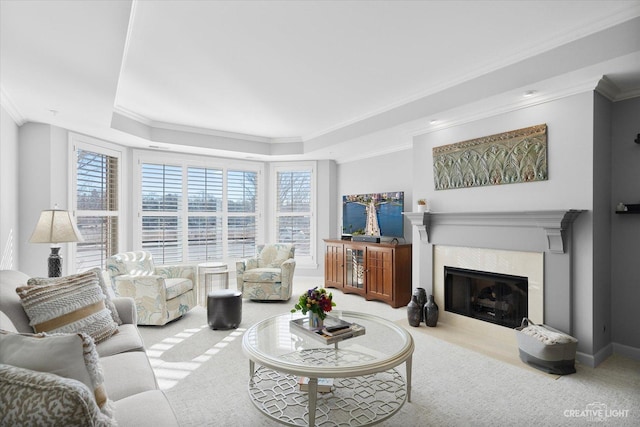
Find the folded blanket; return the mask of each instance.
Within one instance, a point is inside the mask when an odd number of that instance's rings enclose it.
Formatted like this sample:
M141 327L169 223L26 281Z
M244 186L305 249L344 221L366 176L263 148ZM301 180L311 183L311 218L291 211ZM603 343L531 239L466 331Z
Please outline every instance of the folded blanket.
M548 329L542 325L534 325L530 324L522 329L521 332L538 340L547 345L560 344L573 343L577 342L577 339L571 336L561 332L556 332Z

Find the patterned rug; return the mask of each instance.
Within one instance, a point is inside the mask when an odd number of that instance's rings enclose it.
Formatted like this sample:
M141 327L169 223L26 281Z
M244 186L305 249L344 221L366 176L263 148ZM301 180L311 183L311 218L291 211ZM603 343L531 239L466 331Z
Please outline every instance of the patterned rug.
M377 425L384 426L429 425L433 426L590 425L595 420L588 408L605 408L601 420L617 426L635 426L640 424L640 362L614 355L595 369L577 365L578 373L557 378L528 367L517 360L513 363L438 337L436 333L446 333L445 328L405 327L415 339L412 378L412 401L404 403L395 414ZM162 327L140 327L141 332L160 385L165 391L183 426L281 426L256 408L250 391L248 358L242 352L241 342L244 331L253 324L267 317L288 312L293 305L292 301L281 303L260 303L244 300L242 322L238 330L220 331L208 329L205 308L199 306L180 319ZM385 304L332 290L339 309L368 312L384 317L401 325L406 321L406 308L394 309ZM318 284L312 279L298 280L294 295ZM329 426L346 425L319 415L317 425ZM365 392L374 385L363 383L353 389ZM355 421L351 425L363 425L368 422L366 414ZM295 425L301 419L299 414L290 421ZM293 388L293 378L283 378Z

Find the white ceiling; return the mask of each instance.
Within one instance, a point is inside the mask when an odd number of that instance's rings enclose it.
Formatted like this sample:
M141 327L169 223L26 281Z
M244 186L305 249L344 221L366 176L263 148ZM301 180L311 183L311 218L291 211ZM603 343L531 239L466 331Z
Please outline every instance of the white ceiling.
M48 123L134 147L158 146L164 149L261 159L350 158L368 144L366 134L401 127L406 134L475 117L478 111L493 111L591 89L604 74L608 77L603 89L613 99L640 95L640 1L123 1L0 1L0 81L3 107L20 123L31 121ZM405 140L384 140L376 152L404 147ZM520 97L525 90L535 90L537 95L525 101Z

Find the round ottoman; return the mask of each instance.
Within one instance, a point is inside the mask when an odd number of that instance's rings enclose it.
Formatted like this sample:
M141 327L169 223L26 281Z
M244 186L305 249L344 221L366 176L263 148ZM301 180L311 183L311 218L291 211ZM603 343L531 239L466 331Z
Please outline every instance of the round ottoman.
M224 289L222 290L216 290L208 293L207 302L207 307L208 323L211 329L232 329L236 328L240 325L242 318L242 293L237 290Z

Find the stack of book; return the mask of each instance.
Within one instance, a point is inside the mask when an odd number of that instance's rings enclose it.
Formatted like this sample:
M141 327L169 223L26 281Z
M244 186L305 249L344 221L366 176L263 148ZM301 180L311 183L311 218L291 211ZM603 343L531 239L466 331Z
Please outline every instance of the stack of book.
M317 392L324 393L331 392L334 382L333 378L318 378ZM299 377L298 383L300 391L308 391L309 387L308 382L309 384L309 377Z
M363 326L353 323L347 322L331 316L327 316L324 320L324 326L321 328L313 328L309 326L309 322L307 318L302 318L290 321L290 331L296 334L309 336L326 344L332 344L347 339L363 335L367 332Z

